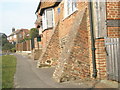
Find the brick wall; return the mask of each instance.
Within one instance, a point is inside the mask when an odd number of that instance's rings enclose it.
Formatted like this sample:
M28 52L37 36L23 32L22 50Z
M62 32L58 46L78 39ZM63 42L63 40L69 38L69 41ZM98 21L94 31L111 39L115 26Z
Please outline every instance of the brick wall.
M59 50L60 52L59 48L60 50L59 45L59 36L58 38L59 29L58 24L52 31L52 32L51 36L47 39L47 43L45 44L47 44L45 48L43 48L41 57L39 59L39 63L41 63L37 66L40 66L42 64L48 64L53 66L57 65L57 61L59 56Z
M95 49L96 47L95 54L96 67L97 71L97 79L106 79L107 75L106 68L106 55L105 46L104 39L96 39L95 42ZM90 49L89 47L89 53L90 67L90 73L91 71L90 75L91 73L91 78L93 78L92 74L93 76L93 66L92 62L93 64L92 59L92 55L91 42L91 38L90 40L91 36L89 35L90 36L89 39L89 45Z
M77 2L77 9L79 10L77 10L72 14L66 18L64 17L64 13L67 13L65 12L64 11L64 1L62 1L59 6L54 9L54 14L55 12L54 16L55 14L55 22L56 24L59 20L60 21L60 25L58 26L60 26L59 33L59 38L62 38L69 33L70 29L74 23L73 22L74 18L75 19L77 12L81 10L86 7L87 7L86 4L87 3ZM60 8L60 13L58 13L58 8Z
M68 18L61 22L62 25L60 27L61 31L59 35L61 37L59 37L61 41L61 57L60 55L58 65L54 73L53 77L54 77L56 81L61 82L72 80L85 79L90 77L90 69L89 54L88 47L89 49L88 42L88 32L87 27L89 27L88 24L88 11L84 12L86 13L81 12L81 11L85 9L87 4L86 3L82 3L85 7L80 9L80 11L79 10L72 15ZM81 4L80 2L78 5L78 7L80 3ZM83 19L82 20L82 21L79 20ZM84 17L81 16L83 15ZM63 28L62 26L63 24ZM67 23L68 22L70 23Z
M97 73L97 78L102 79L106 79L107 77L107 70L106 65L107 55L106 57L107 53L106 55L105 43L104 39L98 38L100 39L96 39L95 41L95 45L96 51L95 50L96 58ZM106 15L107 20L119 20L120 18L120 2L107 2L106 5L107 5L106 10L107 8L107 13L106 11L107 17ZM119 38L120 36L120 28L118 27L107 26L107 36L111 38ZM91 69L90 69L92 73L93 71L92 62L92 58L91 49L90 51L90 55L89 59L90 57L91 67L90 65ZM92 74L91 72L91 76L92 78ZM91 48L91 43L90 46Z
M20 43L16 44L16 51L31 51L31 44L30 46L31 42L32 41L28 40L27 41Z
M17 45L16 43L16 51L23 51L23 44L22 43L18 43Z
M120 1L118 2L107 2L107 19L120 19Z
M96 60L97 72L97 78L101 79L105 79L107 75L106 70L106 55L105 46L104 39L96 39L95 41L95 45L96 51L95 52L96 56Z
M57 57L58 61L58 64L54 73L53 76L54 77L56 81L61 82L70 80L83 79L92 77L93 72L92 61L91 41L90 28L89 16L88 3L80 2L77 3L77 6L78 10L76 11L68 17L66 18L64 18L64 5L63 1L62 1L59 6L54 9L55 21L55 25L59 22L60 22L58 32L57 30L53 33L53 37L49 37L51 33L49 30L45 32L43 32L43 37L42 41L43 45L43 48L47 46L46 50L42 55L40 58L40 62L43 63L44 63L52 58ZM102 79L106 78L106 53L105 48L104 39L97 39L95 40L95 44L96 52L95 50L96 58L97 74L97 78ZM114 2L110 2L108 3L107 4L107 20L112 19L119 19L119 3ZM120 35L120 31L119 27L107 27L107 33L109 37L119 37ZM86 13L85 11L84 16L85 17L81 18L81 11L86 8L87 8ZM58 13L58 8L60 8L60 13ZM82 21L80 24L79 20L82 19ZM47 43L47 39L49 42L50 43ZM47 36L48 34L48 38ZM59 55L60 53L60 57Z
M45 49L47 44L50 39L50 37L52 33L52 30L54 29L48 29L43 32L42 43L41 41L43 50Z
M108 78L107 77L107 70L106 65L107 65L106 61L107 63L106 59L107 61L107 55L106 57L107 53L106 55L105 43L104 39L97 39L95 40L96 54L96 59L97 73L97 78L102 79ZM106 3L107 7L106 5L107 13L106 11L107 17L106 15L107 20L119 20L120 18L120 4L119 6L120 2L108 2ZM111 38L120 38L120 27L108 26L107 26L106 30L107 28L107 36Z
M27 47L27 51L31 51L31 40L28 40L26 41L27 45L26 43Z
M107 20L120 20L120 1L118 2L107 2ZM108 33L108 37L113 38L120 38L120 27L116 27L112 26L111 27L107 27ZM119 23L118 22L118 24L119 24Z
M120 38L120 27L107 27L108 33L108 37L113 38Z

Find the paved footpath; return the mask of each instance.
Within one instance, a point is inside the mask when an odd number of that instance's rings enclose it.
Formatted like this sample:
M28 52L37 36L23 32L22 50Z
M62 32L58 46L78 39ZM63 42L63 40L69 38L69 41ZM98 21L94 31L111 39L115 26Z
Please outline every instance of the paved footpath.
M90 85L90 82L89 84L85 83L71 83L73 82L59 83L55 82L53 78L52 79L52 75L53 73L55 68L54 67L48 68L36 68L37 62L38 61L35 61L31 59L30 60L27 56L23 55L25 56L19 54L15 54L16 58L17 56L17 61L16 72L14 78L14 87L17 88L92 88L94 85L93 81Z

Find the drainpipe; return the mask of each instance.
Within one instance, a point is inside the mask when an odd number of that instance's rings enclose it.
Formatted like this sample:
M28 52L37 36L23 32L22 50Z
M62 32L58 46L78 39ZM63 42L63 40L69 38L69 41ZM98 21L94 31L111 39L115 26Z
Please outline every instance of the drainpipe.
M96 62L95 51L96 50L95 45L94 33L94 29L93 18L93 14L92 1L94 0L89 0L89 9L90 23L90 27L91 41L91 46L92 52L92 56L93 70L93 75L92 75L95 79L97 76Z

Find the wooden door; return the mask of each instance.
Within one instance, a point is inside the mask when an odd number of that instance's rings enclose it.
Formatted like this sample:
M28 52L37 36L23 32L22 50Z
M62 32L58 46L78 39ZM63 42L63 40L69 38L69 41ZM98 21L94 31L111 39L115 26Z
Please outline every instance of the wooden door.
M107 71L108 79L118 81L120 82L120 75L119 77L120 73L120 38L105 38L106 51L107 55Z

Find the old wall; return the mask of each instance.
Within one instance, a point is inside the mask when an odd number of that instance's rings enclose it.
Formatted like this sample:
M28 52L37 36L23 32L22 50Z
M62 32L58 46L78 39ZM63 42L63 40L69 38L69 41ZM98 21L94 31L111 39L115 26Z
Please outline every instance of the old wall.
M16 51L31 51L31 41L29 40L26 41L21 43L16 44Z
M42 55L39 60L39 63L43 64L50 60L50 62L53 66L54 65L58 64L54 73L53 76L54 77L56 81L60 82L79 79L84 79L92 77L93 72L92 61L91 41L90 28L89 16L88 3L80 2L77 3L77 10L69 16L65 18L64 15L64 2L62 1L59 6L54 9L55 25L57 26L58 21L59 23L59 24L56 30L55 28L54 31L51 30L50 34L49 31L50 30L43 32L43 37L42 41L43 45L44 53L42 53ZM97 76L97 78L102 79L106 78L106 55L104 39L102 38L98 38L100 39L95 39L95 44L96 52L95 50L96 56ZM107 7L107 20L112 20L119 19L119 3L115 3L111 2L113 3L106 3ZM119 27L107 27L107 35L110 37L119 37L120 33L118 32L120 31ZM58 13L58 8L61 11L59 12ZM52 35L51 36L51 31L52 33ZM86 9L86 10L83 9L87 8ZM37 65L39 66L41 64Z
M95 52L96 56L96 60L97 72L97 78L101 79L105 79L107 77L106 68L106 57L105 44L104 39L96 39L95 41L95 45L96 51Z
M52 29L48 29L44 31L43 30L42 37L42 42L41 40L42 48L42 52L38 62L38 67L42 64L49 64L55 66L56 64L57 59L58 61L59 54L59 50L60 52L59 47L59 39L58 35L59 31L58 30L59 28L57 24L55 24L55 25ZM49 2L42 2L41 8L50 6L56 4L53 2L54 3Z
M43 64L48 64L53 66L57 65L57 61L59 56L59 50L60 52L59 48L60 50L59 45L59 35L58 37L59 29L59 25L58 24L54 27L56 28L52 28L54 29L50 31L52 31L50 38L49 36L49 40L47 40L46 47L42 49L45 49L43 50L42 50L42 54L40 58L39 57L38 67L42 65Z
M43 33L42 38L42 43L41 41L42 45L43 50L46 48L47 44L50 39L50 37L52 33L53 29L47 29L49 30L45 30Z
M120 38L120 24L118 28L118 24L120 23L120 1L117 2L107 2L107 21L109 21L109 22L113 22L113 25L110 25L109 23L107 29L108 30L108 37L111 37L111 38ZM114 25L114 23L116 23L116 25ZM116 23L117 22L117 23Z
M120 29L117 25L118 23L117 19L118 21L120 18L120 5L119 7L120 2L106 2L106 14L107 14L105 18L106 18L107 24L106 23L107 27L106 29L107 31L107 35L105 35L111 38L119 38L120 36ZM97 78L102 79L106 79L107 77L107 73L106 62L107 58L106 54L107 56L106 52L105 39L103 38L98 38L96 39L95 40L95 44L96 52L95 50L96 58L97 74ZM92 64L91 63L91 73L93 70ZM117 20L117 24L115 24L116 22ZM92 58L90 61L92 62ZM91 75L92 77L92 72ZM112 23L114 24L111 24Z
M54 77L56 81L61 82L72 80L83 79L89 78L90 76L90 66L89 57L88 34L88 30L89 24L88 19L88 9L84 9L87 8L87 3L79 2L77 6L83 5L85 7L78 7L78 11L75 12L71 15L65 19L61 20L60 19L59 37L61 49L61 54L59 58L58 66L57 66L53 76ZM61 17L64 15L60 15ZM63 8L62 6L59 7ZM62 12L62 9L61 10Z

